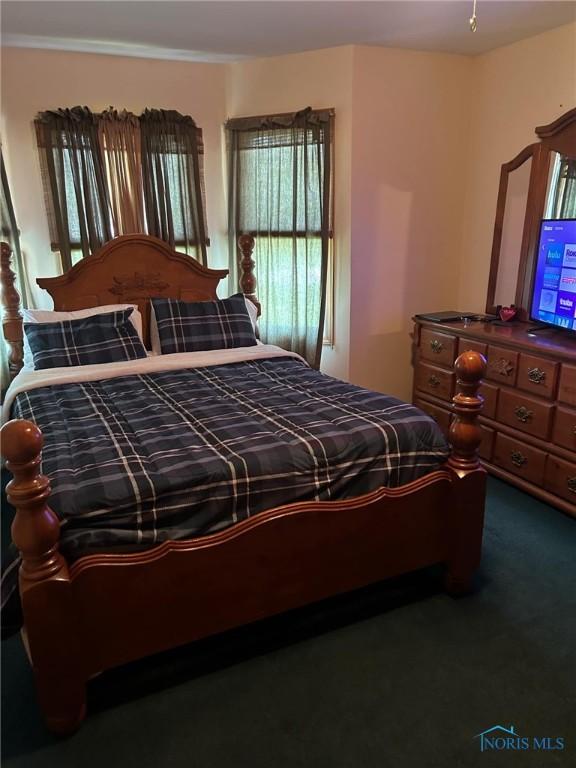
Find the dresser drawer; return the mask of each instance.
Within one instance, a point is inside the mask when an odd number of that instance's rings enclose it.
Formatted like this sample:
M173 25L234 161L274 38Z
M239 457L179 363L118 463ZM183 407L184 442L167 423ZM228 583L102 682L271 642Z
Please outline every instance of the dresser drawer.
M456 357L457 343L457 337L435 331L427 328L421 330L420 343L420 351L421 357L425 359L441 365L452 367L454 361Z
M487 461L491 461L492 457L493 448L495 432L494 430L484 425L481 425L482 435L482 439L478 451L481 458Z
M447 436L452 415L450 412L444 409L420 399L415 399L414 405L432 417L437 423L444 434Z
M563 364L561 368L560 381L558 397L559 401L576 407L576 366Z
M558 407L555 414L552 442L557 445L570 449L576 452L576 411L563 407Z
M483 382L479 389L479 393L484 399L483 409L480 413L488 418L494 419L496 415L499 388L486 382Z
M512 386L515 386L516 381L519 353L507 349L491 345L488 347L487 360L487 369L486 378Z
M562 498L572 502L576 505L576 464L557 458L553 456L549 456L547 461L545 481L545 489Z
M521 353L519 358L518 369L517 387L524 390L531 392L545 398L552 399L555 394L555 389L559 365L556 363L537 356L533 356Z
M420 363L418 366L416 376L416 389L429 393L441 399L450 401L452 397L454 388L454 373L428 364Z
M460 338L458 349L458 354L468 351L475 351L481 354L486 358L487 352L487 345L488 344L464 338Z
M544 471L546 460L546 453L500 433L496 434L493 463L506 470L534 484L542 486L544 479Z
M552 404L519 394L515 391L502 388L499 394L497 413L497 420L512 427L545 440L549 437L554 408Z

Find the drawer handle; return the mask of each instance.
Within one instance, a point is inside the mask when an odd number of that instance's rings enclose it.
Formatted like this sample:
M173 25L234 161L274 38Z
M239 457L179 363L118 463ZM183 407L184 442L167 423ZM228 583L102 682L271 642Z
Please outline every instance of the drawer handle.
M576 494L576 477L572 477L567 479L567 484L568 488L572 493Z
M500 358L497 360L492 360L490 363L490 367L494 373L503 376L508 377L512 375L514 371L514 364L509 360L504 358Z
M439 354L443 349L444 348L442 342L436 339L434 339L430 341L430 345L432 352Z
M517 419L523 423L526 423L532 420L533 415L533 411L528 410L525 406L517 406L514 411Z
M510 455L512 463L517 467L521 467L526 464L527 464L528 460L521 452L517 451L512 451Z
M528 377L529 381L535 384L539 385L545 383L546 376L546 372L542 370L537 367L528 369Z
M441 382L439 378L435 375L431 375L428 380L429 385L434 388L438 387L439 386Z

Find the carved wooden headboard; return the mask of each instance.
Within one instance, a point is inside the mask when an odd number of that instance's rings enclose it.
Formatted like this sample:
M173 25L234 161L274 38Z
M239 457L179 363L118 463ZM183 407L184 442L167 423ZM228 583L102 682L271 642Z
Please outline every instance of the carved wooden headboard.
M144 343L150 348L149 328L150 312L150 298L159 296L191 301L217 299L216 291L219 281L228 275L228 270L215 270L204 267L194 259L171 248L162 240L142 233L118 237L104 245L99 251L85 258L63 275L50 278L38 278L36 282L52 296L55 311L71 311L110 304L127 303L137 304L143 317ZM14 278L10 268L10 248L2 243L2 272L0 279L2 285L5 313L3 325L5 337L10 346L10 372L14 376L22 366L22 321L19 311L19 297L13 286ZM240 289L259 306L255 294L254 263L250 257L255 243L251 236L245 235L240 238L239 246L243 257L240 263Z
M228 270L214 270L204 267L194 259L170 248L164 241L148 235L134 234L119 237L107 243L97 252L85 258L63 275L51 278L38 278L36 282L52 296L56 311L71 311L110 304L123 303L137 304L143 317L144 342L149 349L150 298L159 296L184 300L209 300L217 297L216 292L219 281L228 275Z

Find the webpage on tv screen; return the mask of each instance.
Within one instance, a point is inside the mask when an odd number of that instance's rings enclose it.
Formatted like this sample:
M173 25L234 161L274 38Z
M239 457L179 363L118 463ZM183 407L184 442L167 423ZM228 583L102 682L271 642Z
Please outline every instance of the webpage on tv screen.
M542 222L541 232L532 306L532 316L536 319L562 327L576 329L576 220Z

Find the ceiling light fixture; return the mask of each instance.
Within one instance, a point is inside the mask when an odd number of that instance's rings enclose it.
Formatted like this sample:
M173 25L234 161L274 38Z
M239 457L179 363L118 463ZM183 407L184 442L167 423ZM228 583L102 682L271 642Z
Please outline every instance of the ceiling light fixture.
M469 19L469 23L471 32L475 32L477 29L476 3L476 0L473 0L473 10L471 18Z

